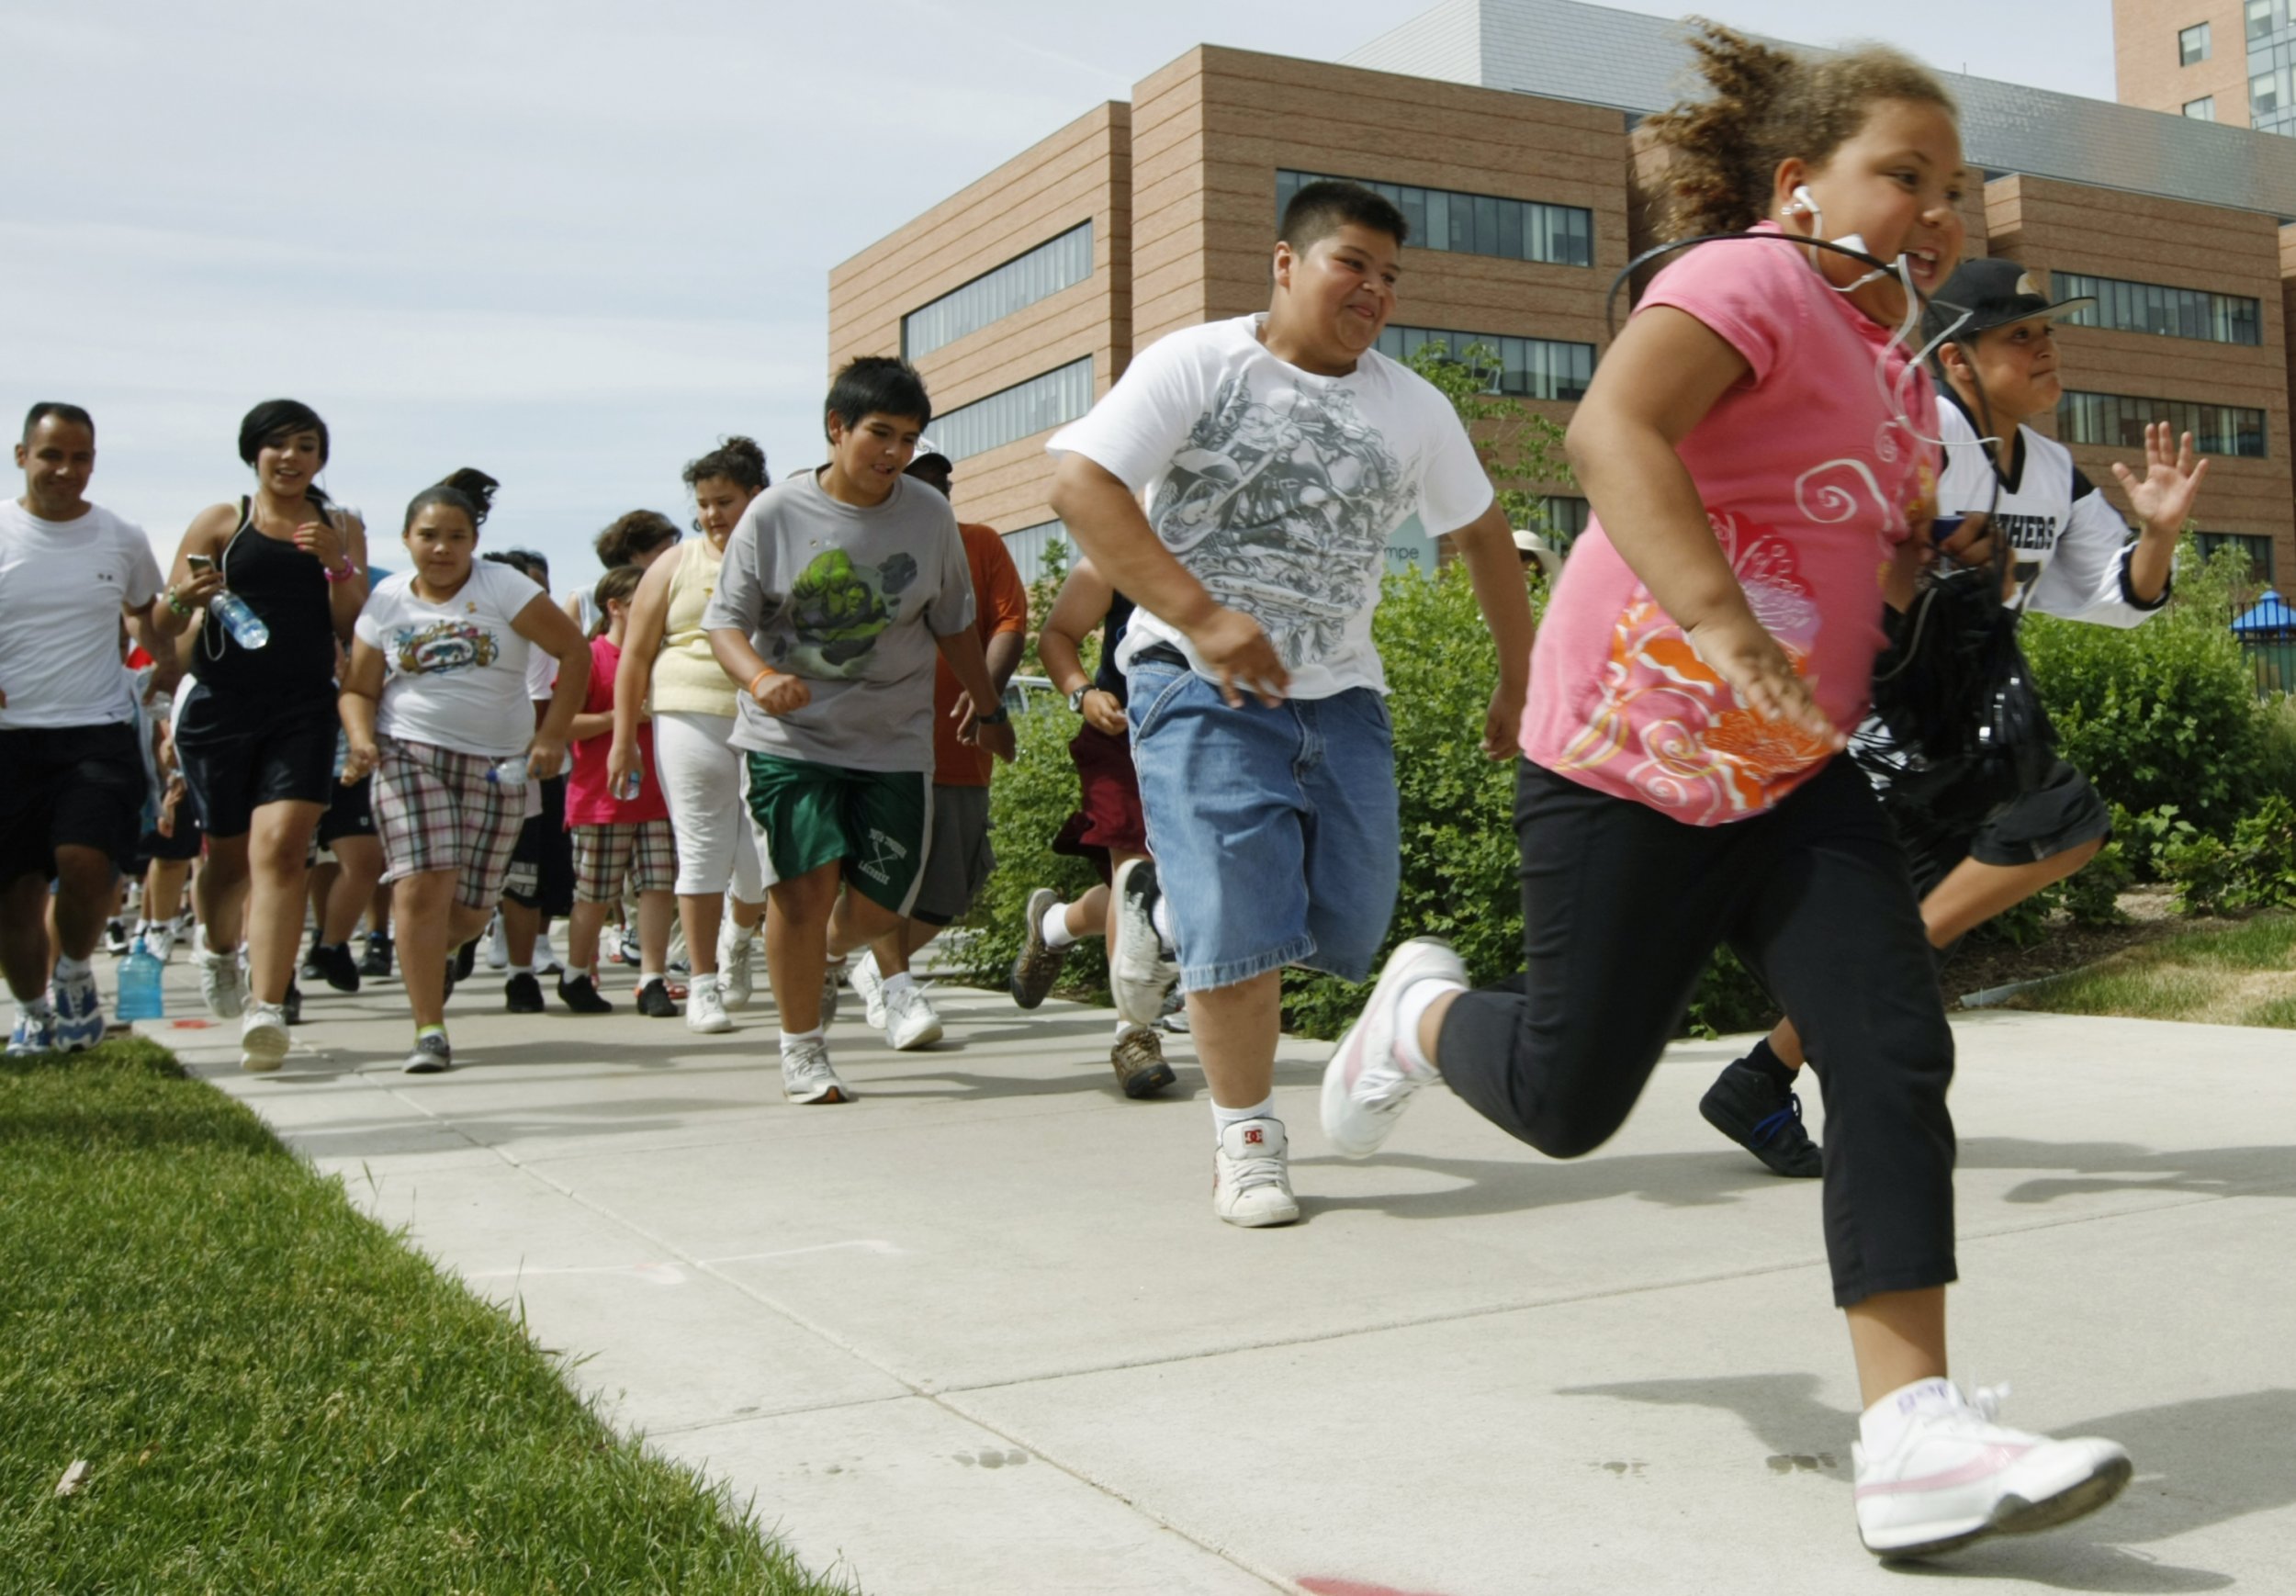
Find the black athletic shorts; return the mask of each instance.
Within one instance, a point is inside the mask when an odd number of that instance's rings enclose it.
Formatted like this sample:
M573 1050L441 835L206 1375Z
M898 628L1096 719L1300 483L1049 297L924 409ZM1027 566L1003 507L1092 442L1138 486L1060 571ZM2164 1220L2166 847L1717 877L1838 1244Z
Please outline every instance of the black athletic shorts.
M568 777L563 775L545 780L539 790L540 813L523 822L512 856L512 868L504 896L548 917L563 917L571 914L576 886L572 838L564 823Z
M328 805L337 786L334 770L339 722L332 694L253 704L214 693L202 682L186 696L173 731L180 766L205 832L211 837L235 838L250 832L253 809L274 802L298 801Z
M378 836L371 807L372 774L349 784L335 781L328 811L321 816L315 835L317 848L331 849L339 838Z
M2110 810L2086 777L2068 762L2059 759L2044 782L1988 819L1971 838L1968 854L1981 862L1998 866L2015 866L2037 862L2111 836Z
M175 805L173 835L163 835L155 830L146 833L138 845L138 854L145 864L154 860L181 862L197 860L200 856L205 838L195 804L186 792Z
M28 874L53 879L55 849L66 846L95 849L124 868L132 859L150 784L133 724L116 723L91 726L0 730L0 883L12 883Z

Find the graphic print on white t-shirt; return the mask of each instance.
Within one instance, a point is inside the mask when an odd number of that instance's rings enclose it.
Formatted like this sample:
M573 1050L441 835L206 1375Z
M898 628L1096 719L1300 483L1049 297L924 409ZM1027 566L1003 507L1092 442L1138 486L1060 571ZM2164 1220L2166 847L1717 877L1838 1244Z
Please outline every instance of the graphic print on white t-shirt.
M532 646L514 629L515 619L543 590L522 573L499 563L478 562L456 595L435 603L414 593L412 572L390 576L375 589L355 624L355 635L383 656L387 674L377 713L377 730L383 736L472 753L501 757L519 752L531 741L535 724L526 682Z

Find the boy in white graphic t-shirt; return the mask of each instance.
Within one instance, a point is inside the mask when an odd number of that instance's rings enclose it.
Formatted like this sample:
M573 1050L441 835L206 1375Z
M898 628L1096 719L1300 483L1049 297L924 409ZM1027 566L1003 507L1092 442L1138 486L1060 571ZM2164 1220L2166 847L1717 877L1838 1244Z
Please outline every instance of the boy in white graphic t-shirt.
M1511 532L1457 412L1434 387L1373 348L1393 308L1407 224L1397 208L1359 185L1308 184L1286 208L1273 253L1274 287L1268 312L1173 332L1143 351L1090 415L1057 433L1048 446L1060 456L1052 504L1097 569L1138 604L1123 649L1134 752L1154 859L1129 862L1118 878L1120 936L1110 960L1120 1010L1152 1012L1172 969L1159 944L1172 942L1216 1118L1215 1211L1232 1224L1265 1227L1298 1219L1271 1089L1282 968L1293 963L1361 980L1382 945L1399 882L1400 849L1392 747L1381 665L1369 635L1390 535L1415 512L1431 536L1451 535L1497 641L1501 673L1485 727L1485 752L1507 757L1526 691L1532 624Z

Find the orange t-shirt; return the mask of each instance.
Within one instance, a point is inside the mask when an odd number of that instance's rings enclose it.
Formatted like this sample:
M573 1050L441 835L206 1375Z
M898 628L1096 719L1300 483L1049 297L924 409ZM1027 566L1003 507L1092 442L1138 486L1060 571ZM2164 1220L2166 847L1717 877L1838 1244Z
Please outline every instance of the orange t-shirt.
M1028 593L999 533L985 525L959 523L975 596L975 631L985 649L992 637L1003 633L1025 633L1029 624ZM995 765L994 755L959 741L951 714L962 691L945 659L936 658L934 718L935 781L936 785L986 787Z

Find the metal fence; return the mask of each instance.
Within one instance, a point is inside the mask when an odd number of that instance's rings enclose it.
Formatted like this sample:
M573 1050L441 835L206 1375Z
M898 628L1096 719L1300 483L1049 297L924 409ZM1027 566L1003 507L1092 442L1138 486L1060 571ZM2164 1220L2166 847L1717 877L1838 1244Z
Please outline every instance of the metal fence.
M2257 691L2261 697L2296 691L2296 636L2268 639L2243 639L2242 646L2255 670Z

